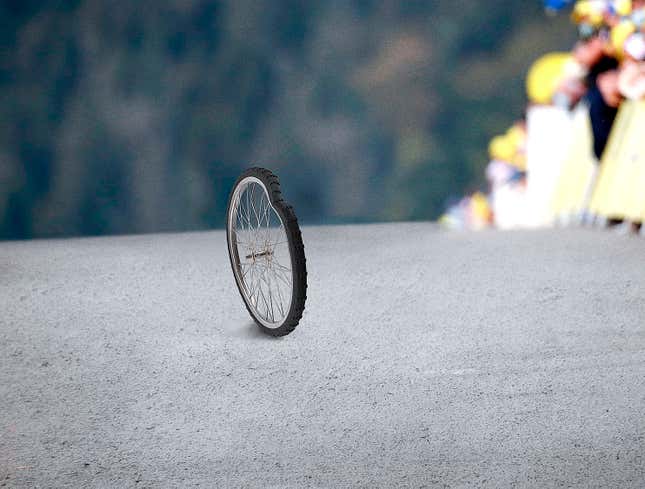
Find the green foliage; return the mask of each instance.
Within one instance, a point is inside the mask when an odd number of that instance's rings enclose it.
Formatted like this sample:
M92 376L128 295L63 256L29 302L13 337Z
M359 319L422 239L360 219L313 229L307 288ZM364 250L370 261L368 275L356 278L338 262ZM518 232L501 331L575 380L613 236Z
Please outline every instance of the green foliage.
M239 172L251 165L265 166L279 173L287 196L306 223L437 218L448 197L482 185L487 140L519 118L524 102L523 77L532 60L546 51L570 46L572 30L565 19L546 19L538 3L507 0L431 2L381 0L328 1L278 0L272 2L176 0L109 3L96 0L10 1L0 3L2 49L0 61L0 238L122 233L222 227L229 188Z

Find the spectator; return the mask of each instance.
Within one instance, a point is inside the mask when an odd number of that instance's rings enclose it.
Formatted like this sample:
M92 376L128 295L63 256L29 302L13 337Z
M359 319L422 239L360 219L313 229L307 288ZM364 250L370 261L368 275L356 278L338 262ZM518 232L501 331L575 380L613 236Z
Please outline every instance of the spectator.
M611 54L608 41L609 33L609 23L615 23L615 18L609 9L610 2L594 0L581 0L576 3L571 19L578 25L579 41L574 49L574 57L587 73L586 80L587 93L586 98L589 107L590 117L594 141L594 154L600 160L604 151L617 111L621 99L618 89L618 62ZM614 11L623 11L624 6L618 4Z

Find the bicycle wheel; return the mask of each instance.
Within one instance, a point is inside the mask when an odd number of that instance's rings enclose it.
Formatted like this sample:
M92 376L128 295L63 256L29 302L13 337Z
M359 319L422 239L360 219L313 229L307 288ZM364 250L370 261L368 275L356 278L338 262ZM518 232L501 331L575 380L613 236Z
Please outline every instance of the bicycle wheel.
M294 211L282 198L278 178L268 170L261 168L251 168L242 174L236 182L229 198L227 213L227 237L229 256L236 284L248 311L254 320L264 332L273 336L284 336L293 331L301 319L305 304L307 283L306 262L301 234Z

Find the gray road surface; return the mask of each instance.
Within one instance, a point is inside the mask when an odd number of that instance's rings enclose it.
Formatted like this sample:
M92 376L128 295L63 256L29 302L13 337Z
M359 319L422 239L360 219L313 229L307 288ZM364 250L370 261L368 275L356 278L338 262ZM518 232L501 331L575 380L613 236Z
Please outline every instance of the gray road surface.
M578 230L475 234L442 232L428 223L303 229L309 268L309 298L304 320L291 336L278 340L262 336L249 319L233 282L222 232L7 243L0 244L0 487L138 488L175 487L532 487L645 488L645 240L606 232Z

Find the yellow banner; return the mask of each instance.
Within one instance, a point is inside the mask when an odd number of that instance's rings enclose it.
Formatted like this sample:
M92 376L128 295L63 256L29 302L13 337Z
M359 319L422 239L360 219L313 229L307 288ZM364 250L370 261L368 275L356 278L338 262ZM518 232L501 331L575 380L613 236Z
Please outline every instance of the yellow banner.
M573 114L571 142L567 150L567 155L564 161L553 196L552 205L553 213L556 217L564 219L580 215L587 208L590 193L596 171L597 163L592 151L593 139L588 109L585 105L580 105Z
M620 108L613 127L607 147L604 154L597 182L590 205L590 211L595 214L609 218L627 219L641 221L645 215L645 101L625 101Z

